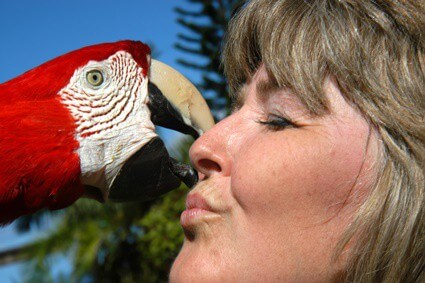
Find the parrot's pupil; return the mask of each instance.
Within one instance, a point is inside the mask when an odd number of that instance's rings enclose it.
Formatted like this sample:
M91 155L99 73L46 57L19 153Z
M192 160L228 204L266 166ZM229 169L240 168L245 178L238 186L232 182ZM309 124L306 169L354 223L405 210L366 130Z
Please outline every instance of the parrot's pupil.
M95 81L99 80L98 79L97 75L93 75L93 80Z

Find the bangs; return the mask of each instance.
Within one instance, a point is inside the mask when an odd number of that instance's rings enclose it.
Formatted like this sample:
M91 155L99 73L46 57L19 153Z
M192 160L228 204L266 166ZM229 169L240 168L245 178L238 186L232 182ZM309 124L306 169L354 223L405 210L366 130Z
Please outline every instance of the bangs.
M328 74L328 69L323 54L320 32L320 22L317 15L318 5L311 5L303 1L251 1L232 21L226 37L222 60L225 75L228 81L232 98L234 99L242 85L250 79L261 64L264 64L270 78L278 87L288 88L296 95L312 114L318 115L322 114L328 110L328 103L323 90L323 84Z

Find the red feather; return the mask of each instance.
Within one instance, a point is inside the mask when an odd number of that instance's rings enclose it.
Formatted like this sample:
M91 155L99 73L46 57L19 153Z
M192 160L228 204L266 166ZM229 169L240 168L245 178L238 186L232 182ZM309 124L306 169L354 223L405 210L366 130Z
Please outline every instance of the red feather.
M84 193L80 180L80 171L79 158L76 152L79 143L74 139L75 127L72 117L62 104L56 99L47 99L34 102L20 101L16 103L0 106L0 155L2 159L0 163L0 223L7 223L22 215L32 213L44 207L55 208L61 208L72 203Z
M146 56L150 51L149 47L140 42L130 41L121 41L114 43L107 43L86 47L61 56L29 71L18 77L0 85L0 154L1 158L0 167L0 224L10 222L21 215L33 213L42 208L58 209L69 205L82 196L84 191L80 179L80 164L77 152L79 145L75 138L76 128L73 118L66 107L61 103L58 92L69 83L71 77L76 69L85 65L91 60L100 61L105 59L119 51L128 51L147 74L148 63Z

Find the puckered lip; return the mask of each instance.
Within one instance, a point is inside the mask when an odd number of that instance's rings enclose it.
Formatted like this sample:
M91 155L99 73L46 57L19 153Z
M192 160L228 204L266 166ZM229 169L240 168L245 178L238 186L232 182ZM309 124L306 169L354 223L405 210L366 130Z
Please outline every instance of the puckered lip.
M192 193L188 195L186 199L186 210L196 209L200 209L212 212L216 212L213 208L207 201L205 198L198 193Z
M190 192L186 199L186 209L182 213L180 219L180 223L185 233L187 239L191 240L194 236L199 228L203 226L204 223L211 223L223 218L218 207L215 207L213 202L209 202L200 192Z

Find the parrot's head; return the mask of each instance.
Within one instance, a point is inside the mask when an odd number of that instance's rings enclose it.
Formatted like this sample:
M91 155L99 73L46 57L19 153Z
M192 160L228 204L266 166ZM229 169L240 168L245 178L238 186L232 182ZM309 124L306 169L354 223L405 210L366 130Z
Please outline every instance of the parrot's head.
M118 41L120 42L102 44L86 47L56 58L54 68L67 83L57 93L61 102L69 111L75 123L75 138L79 144L77 151L80 160L81 180L86 189L86 195L101 200L110 199L118 201L141 200L151 199L179 186L181 180L190 185L197 181L196 173L191 167L177 162L168 155L163 143L155 131L155 125L166 127L197 137L210 128L214 123L210 110L201 95L191 83L179 73L170 67L151 58L149 46L137 41Z

